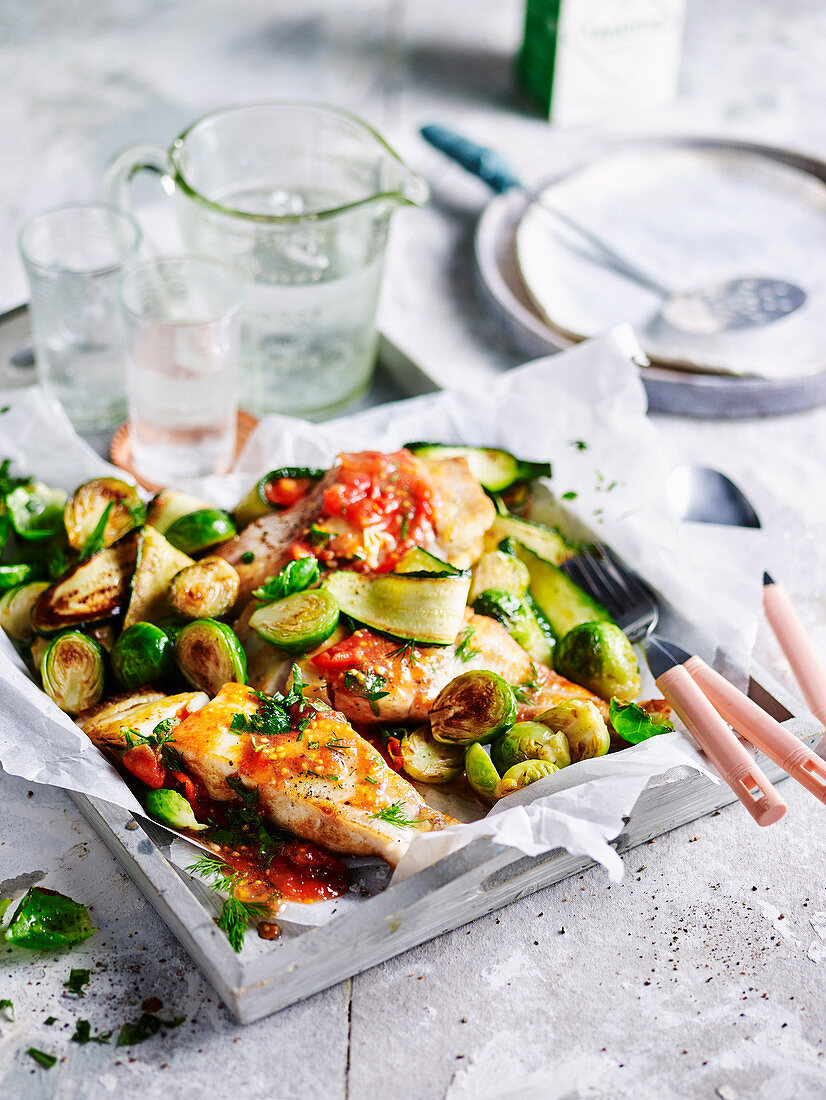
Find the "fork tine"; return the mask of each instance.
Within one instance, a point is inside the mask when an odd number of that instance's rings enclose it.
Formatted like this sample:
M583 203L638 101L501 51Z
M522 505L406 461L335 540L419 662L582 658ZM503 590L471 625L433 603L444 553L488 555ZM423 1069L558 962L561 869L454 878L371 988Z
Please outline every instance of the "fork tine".
M603 544L595 543L565 565L566 570L571 577L602 604L619 625L633 640L645 634L656 621L658 614L657 604L651 593L642 580L611 550Z

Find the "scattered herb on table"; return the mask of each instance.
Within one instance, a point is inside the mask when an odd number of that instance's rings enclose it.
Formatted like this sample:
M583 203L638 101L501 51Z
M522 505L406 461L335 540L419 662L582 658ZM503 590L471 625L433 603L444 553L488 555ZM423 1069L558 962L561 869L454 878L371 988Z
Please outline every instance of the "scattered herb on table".
M137 1021L128 1021L121 1026L117 1041L117 1047L136 1045L145 1041L164 1029L176 1028L185 1022L185 1017L176 1017L170 1020L165 1020L152 1013L143 1012Z
M565 500L572 501L578 497L578 493L576 491L570 490L562 493L562 499Z
M48 1016L44 1022L45 1026L51 1026L57 1022L57 1018L53 1016Z
M6 942L29 949L46 950L73 946L86 940L95 930L85 906L60 893L39 887L33 887L23 897L3 935Z
M85 996L83 987L89 984L91 973L89 969L78 969L72 968L69 979L63 983L68 992L80 997Z
M267 907L259 903L246 902L235 897L234 891L242 875L219 860L204 856L186 869L189 873L206 879L211 877L213 881L207 884L212 892L223 892L229 895L224 901L217 923L219 928L224 932L232 947L237 952L241 951L246 930L249 925L265 918L268 914ZM118 1045L125 1045L119 1037Z
M13 1002L9 998L0 999L0 1011L5 1017L7 1021L14 1022L15 1018Z
M50 1069L56 1064L57 1060L56 1056L33 1047L29 1047L27 1051L28 1055L42 1067L46 1069Z
M609 718L614 729L621 738L633 744L637 744L653 736L672 731L675 727L670 720L660 715L651 715L633 702L622 703L612 698L609 707Z
M583 451L588 449L588 443L583 440L569 440L569 445L573 447L579 451Z
M96 1035L92 1035L89 1021L84 1019L78 1019L76 1022L76 1028L75 1032L71 1037L71 1041L80 1044L94 1043L101 1044L108 1044L112 1035L112 1030L100 1033Z

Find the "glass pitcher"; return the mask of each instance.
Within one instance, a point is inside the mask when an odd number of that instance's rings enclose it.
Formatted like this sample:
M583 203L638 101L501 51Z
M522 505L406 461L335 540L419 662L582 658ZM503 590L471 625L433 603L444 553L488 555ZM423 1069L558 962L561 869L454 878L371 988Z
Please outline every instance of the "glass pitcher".
M147 143L129 147L116 156L107 170L106 187L111 202L129 207L129 181L142 168L161 174L165 190L173 196L186 251L234 265L247 285L242 316L242 403L252 411L324 415L356 398L369 387L377 349L376 314L390 214L400 205L421 205L428 200L428 185L408 168L375 131L352 114L329 107L297 102L272 102L217 110L190 125L167 150Z

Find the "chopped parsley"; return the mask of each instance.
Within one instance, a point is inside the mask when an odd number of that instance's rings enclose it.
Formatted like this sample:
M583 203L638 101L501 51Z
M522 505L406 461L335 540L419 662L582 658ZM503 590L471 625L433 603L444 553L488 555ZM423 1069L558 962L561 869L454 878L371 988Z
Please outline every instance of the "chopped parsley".
M565 500L572 501L578 497L578 493L576 491L570 490L562 493L562 499Z
M9 1022L14 1022L15 1018L13 1002L9 998L0 999L0 1010Z
M44 1022L45 1026L52 1026L56 1021L57 1023L57 1018L53 1016L49 1016Z
M470 644L475 634L475 628L471 626L467 628L460 641L455 647L455 654L462 662L467 662L479 655L481 651Z
M308 540L311 546L316 547L326 547L333 537L332 532L314 524L309 527Z
M56 1056L33 1047L29 1047L27 1051L28 1055L42 1067L46 1069L50 1069L56 1064L57 1060Z
M75 1032L71 1037L71 1041L80 1044L94 1043L103 1044L108 1044L112 1035L112 1030L94 1035L91 1034L91 1029L89 1021L84 1019L78 1019L76 1023L76 1028Z
M161 1030L180 1026L185 1021L185 1017L176 1017L170 1020L165 1020L152 1013L143 1012L137 1021L128 1021L121 1026L117 1042L117 1047L137 1045L152 1037Z
M243 564L251 564L255 560L255 556L254 552L248 550L243 552L240 556L240 562Z
M579 451L583 451L588 449L588 443L582 440L569 440L569 445L573 447Z
M63 983L68 992L80 997L85 996L83 987L90 983L91 970L87 969L77 969L73 968L70 972L70 976L68 980Z
M224 900L217 923L219 928L224 932L234 951L240 952L243 946L244 937L248 925L264 919L268 914L267 908L263 904L246 902L235 897L234 891L241 878L241 874L228 865L216 859L204 856L187 868L188 873L207 879L212 878L208 888L214 892L222 892L230 895ZM122 1039L123 1028L117 1045L125 1045Z
M420 819L413 819L409 817L406 812L402 801L398 801L370 815L374 819L378 819L395 826L399 828L417 828L421 823Z
M370 670L348 670L344 676L344 688L356 697L364 699L369 702L370 708L374 716L379 717L379 700L388 696L390 692L386 690L387 680L383 675Z

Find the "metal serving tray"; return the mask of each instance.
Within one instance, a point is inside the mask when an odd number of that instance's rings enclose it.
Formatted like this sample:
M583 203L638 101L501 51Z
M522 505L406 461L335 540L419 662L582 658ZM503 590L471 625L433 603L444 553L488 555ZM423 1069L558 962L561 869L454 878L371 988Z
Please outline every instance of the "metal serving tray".
M321 927L286 931L279 941L263 941L250 934L240 955L234 952L214 922L220 907L203 882L180 872L168 858L171 835L154 823L98 799L71 794L81 812L174 933L239 1022L253 1022L430 939L592 866L592 860L559 849L531 858L482 838L399 884L367 898ZM716 784L690 769L679 767L650 781L613 846L621 853L737 800L726 784ZM383 340L376 381L366 403L377 404L438 389L431 379L389 341ZM748 694L798 737L813 746L824 730L796 699L763 670L755 667ZM0 378L5 386L33 381L20 350L30 338L25 308L0 317ZM757 760L771 781L786 775L759 753ZM14 354L24 361L21 367L9 362ZM104 449L105 440L92 440Z

